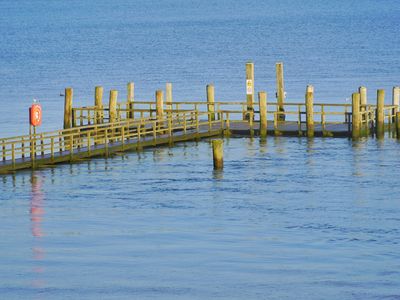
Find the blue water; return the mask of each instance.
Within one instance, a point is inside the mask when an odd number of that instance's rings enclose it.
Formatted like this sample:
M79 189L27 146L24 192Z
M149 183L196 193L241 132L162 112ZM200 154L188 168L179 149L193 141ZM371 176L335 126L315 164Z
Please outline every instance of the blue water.
M173 148L147 149L139 153L125 153L109 159L98 159L0 177L0 299L400 299L400 288L399 143L391 138L380 141L373 139L352 142L346 139L306 139L269 137L265 144L256 139L225 139L225 170L218 173L212 171L211 149L208 141L178 144ZM135 81L137 99L153 100L155 89L164 88L166 82L173 82L174 100L204 100L206 83L215 83L217 100L245 100L244 65L249 59L255 62L256 90L267 90L271 102L275 91L275 61L284 61L288 101L303 101L305 86L310 83L315 86L316 102L344 102L360 84L369 88L369 102L374 103L376 88L386 89L389 104L391 87L400 84L400 7L397 1L343 1L162 1L24 1L1 0L0 5L0 137L26 133L28 128L27 109L33 98L39 99L44 109L43 131L62 127L63 97L59 96L68 85L74 87L74 105L92 105L95 84L118 89L121 102L126 96L126 82Z

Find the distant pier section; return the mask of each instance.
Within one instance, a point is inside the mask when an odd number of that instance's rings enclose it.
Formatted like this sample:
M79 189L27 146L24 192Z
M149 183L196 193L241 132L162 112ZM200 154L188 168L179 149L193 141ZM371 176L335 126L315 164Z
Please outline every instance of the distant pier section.
M263 139L270 135L276 136L323 137L342 137L356 139L367 137L382 139L386 136L400 138L400 114L399 109L400 87L394 87L391 94L391 104L385 104L385 90L377 90L375 101L367 101L367 87L360 87L351 95L352 103L322 103L314 100L314 86L308 85L305 89L304 100L297 102L287 101L284 87L283 62L276 63L277 87L273 98L265 91L254 92L254 64L250 61L246 66L245 92L246 100L228 102L215 100L215 87L211 83L205 87L205 100L198 102L191 101L183 102L173 101L172 83L166 83L165 90L157 90L153 100L136 101L133 82L127 83L127 99L118 103L118 91L110 90L108 98L108 102L104 101L104 89L100 86L95 87L93 106L81 107L73 107L73 88L66 88L65 92L63 129L50 132L32 132L28 135L5 138L0 138L0 173L7 173L22 169L44 167L59 163L66 163L97 156L107 156L124 151L138 151L145 147L156 147L160 145L172 145L178 142L225 136L256 136Z

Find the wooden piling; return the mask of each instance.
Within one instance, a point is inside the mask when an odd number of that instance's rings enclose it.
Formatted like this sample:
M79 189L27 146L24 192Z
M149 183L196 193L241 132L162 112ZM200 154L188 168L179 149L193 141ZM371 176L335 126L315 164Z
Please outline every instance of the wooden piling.
M384 136L384 107L385 95L385 91L381 89L380 88L377 92L377 100L376 119L376 134L378 138L380 138Z
M250 112L254 110L253 105L254 107L254 63L250 62L249 62L247 63L246 64L246 94L247 112L244 117L248 120L250 117Z
M109 123L112 123L117 121L117 112L116 107L117 109L117 103L118 91L116 90L112 90L110 91L109 102Z
M156 115L158 119L162 119L164 114L163 103L163 91L161 90L157 90L155 95L156 99Z
M214 170L222 170L223 168L223 140L214 140L212 141L213 153L213 160Z
M282 62L278 62L277 64L276 62L276 75L277 93L278 111L280 112L284 112L284 101L285 97L284 82L283 68L283 64ZM285 115L283 114L279 114L278 119L280 121L284 121L285 119Z
M396 117L398 110L399 112L400 96L400 87L393 87L392 92L392 105L395 106L393 109L392 113L393 117L393 123L396 119Z
M71 88L66 88L65 91L64 114L64 129L68 129L72 127L72 109L73 93L73 89Z
M367 102L367 88L363 86L361 86L360 88L359 86L360 102L360 112L362 115L361 121L362 120L366 120L366 116L364 112L366 111L367 107L366 108Z
M314 88L312 85L308 85L306 89L305 101L306 103L306 127L307 137L314 137L314 110L313 106L314 96Z
M95 89L95 103L94 103L96 108L95 119L95 124L99 124L103 123L103 87L101 86L96 86Z
M215 96L214 85L210 84L206 86L207 100L208 118L209 121L214 121L215 119L215 104L214 106L215 100Z
M166 109L168 110L172 110L172 83L166 83Z
M265 138L267 135L267 93L263 91L258 93L259 104L260 118L260 136L261 138Z
M353 93L352 96L352 139L356 139L360 137L361 122L360 109L360 93Z
M127 114L127 117L131 119L134 119L134 82L129 82L127 85L127 106L129 110Z
M396 115L396 135L397 139L400 139L400 112L397 112Z

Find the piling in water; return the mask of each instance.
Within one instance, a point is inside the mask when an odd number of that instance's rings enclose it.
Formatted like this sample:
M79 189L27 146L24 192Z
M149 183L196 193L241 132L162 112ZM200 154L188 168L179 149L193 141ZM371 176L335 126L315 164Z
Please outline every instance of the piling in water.
M223 168L223 140L214 140L212 141L213 153L213 160L214 170L222 170Z
M306 89L305 101L306 103L306 127L307 137L314 137L314 109L313 105L314 97L314 88L312 85L308 85Z
M135 118L134 117L134 110L133 112L134 106L134 82L129 82L127 85L127 106L129 110L127 114L127 117L131 119Z
M215 108L214 101L215 103L214 92L214 86L211 84L210 84L206 86L207 101L208 119L210 121L214 121L215 119Z
M265 92L259 92L258 95L259 102L260 120L260 136L261 138L265 138L267 135L267 93Z
M172 83L166 83L166 109L168 110L172 110Z
M397 139L400 139L400 112L397 112L396 115L396 135Z
M364 112L366 111L367 107L367 88L363 86L361 86L360 88L359 86L360 102L360 112L362 115L362 120L366 120L366 116Z
M377 91L377 101L376 120L376 136L381 139L384 135L384 106L385 96L385 92L382 88Z
M396 115L399 109L400 99L400 87L393 87L392 94L392 105L395 106L393 109L392 113L393 117L393 121L395 121L396 117Z
M102 113L103 107L103 87L101 86L96 86L95 89L95 102L94 104L96 108L95 121L96 124L100 124L103 123L103 111Z
M163 103L163 91L161 90L157 90L155 95L156 97L156 115L158 119L162 119L164 114Z
M65 90L64 113L64 129L68 129L72 127L72 107L73 93L73 89L71 88L66 88Z
M116 90L112 90L110 91L109 102L109 122L112 123L117 121L117 103L118 91Z
M352 138L355 139L359 138L360 136L360 128L361 124L360 111L360 93L353 93L352 96Z
M282 61L277 63L276 64L276 77L277 93L278 111L280 112L284 112L284 101L285 97L284 84L283 65ZM285 115L283 114L279 114L278 116L278 120L280 121L284 121L285 119Z
M249 62L247 63L246 64L246 95L247 111L245 115L245 119L249 119L251 116L251 112L253 112L254 108L253 109L254 103L254 63L250 62Z

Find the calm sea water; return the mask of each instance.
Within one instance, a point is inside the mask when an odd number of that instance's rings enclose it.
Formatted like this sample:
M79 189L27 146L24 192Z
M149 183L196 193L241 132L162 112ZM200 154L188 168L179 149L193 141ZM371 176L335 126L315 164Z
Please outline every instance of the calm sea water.
M257 139L231 139L225 141L225 170L219 173L212 172L210 141L178 144L173 148L148 149L139 153L128 153L108 159L99 159L0 177L0 299L400 299L400 264L399 143L391 138L384 141L370 140L275 138L271 136L264 144ZM256 90L265 89L272 99L275 89L275 61L284 61L288 101L303 101L306 84L314 84L318 102L344 102L359 85L367 85L372 103L377 88L385 88L389 104L391 86L400 85L400 7L397 1L339 0L323 1L141 1L24 1L1 0L0 5L0 137L27 133L27 109L33 98L39 99L44 109L43 131L62 127L63 97L59 96L68 85L74 87L74 105L91 105L95 85L118 89L120 101L126 97L125 85L129 81L136 82L136 99L153 99L155 90L164 87L166 81L173 82L175 100L204 100L206 83L214 83L218 100L244 100L244 63L249 60L255 61Z

